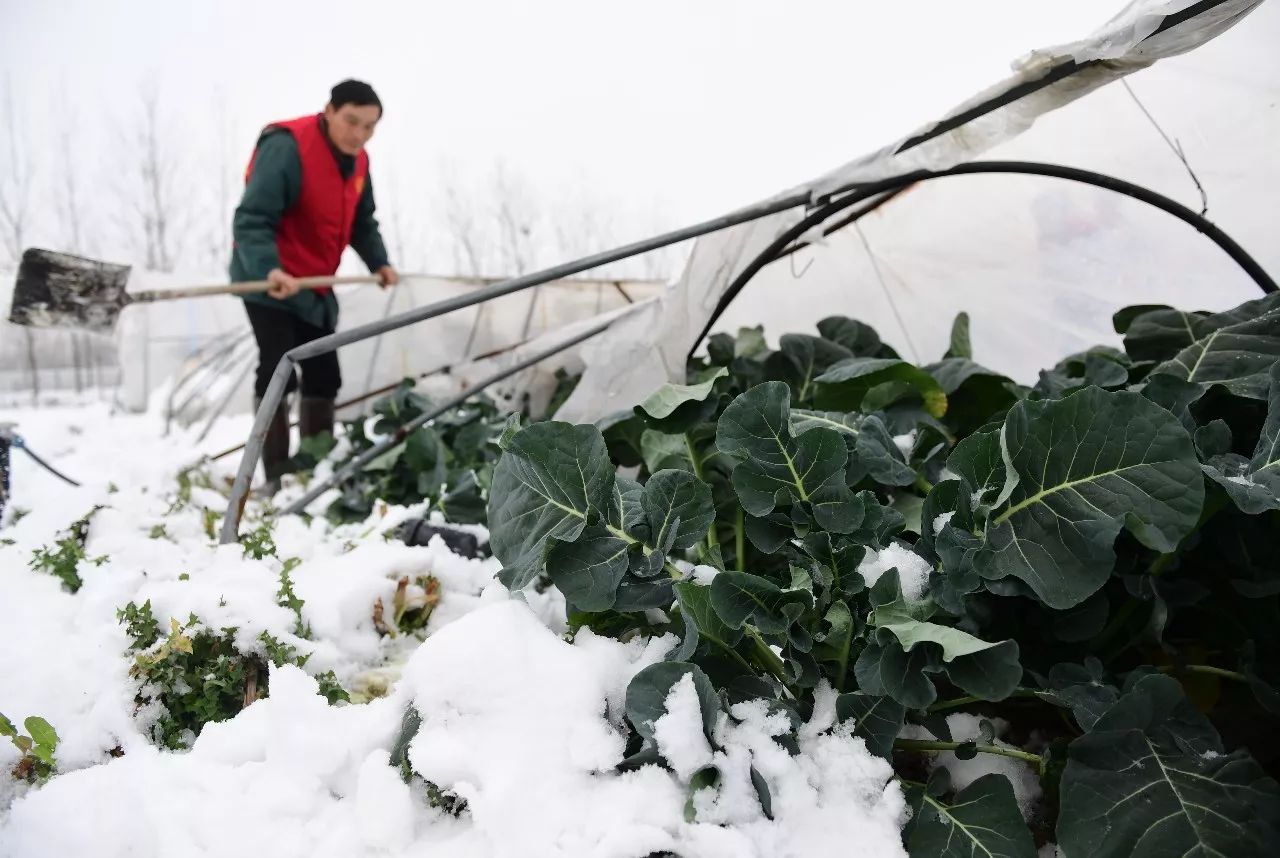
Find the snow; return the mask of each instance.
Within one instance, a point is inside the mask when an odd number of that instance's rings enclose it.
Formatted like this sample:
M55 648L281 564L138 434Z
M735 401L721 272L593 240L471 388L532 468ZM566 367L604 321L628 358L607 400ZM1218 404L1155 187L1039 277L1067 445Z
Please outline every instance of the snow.
M700 585L709 586L719 571L715 567L707 565L696 565L689 574L689 580Z
M929 563L906 547L897 543L892 543L882 550L868 549L858 568L868 587L872 586L886 572L891 569L897 569L903 594L908 601L917 602L923 599L931 568Z
M913 429L907 433L893 437L893 441L904 457L909 459L915 443L917 435L917 431Z
M235 457L198 470L189 499L178 503L176 471L243 438L246 420L224 420L203 445L181 427L165 438L157 414L119 415L95 405L18 412L20 429L38 453L85 483L80 489L62 485L16 453L13 503L32 512L0 533L0 603L17 606L0 626L0 711L16 723L40 714L58 730L57 775L37 788L0 777L0 856L213 856L253 850L274 858L377 855L462 854L470 856L640 856L666 850L691 858L811 854L851 849L867 854L898 856L906 806L888 765L834 719L834 691L821 700L793 758L774 738L790 725L762 702L737 704L717 725L712 745L703 734L697 696L689 680L676 686L655 729L675 771L652 765L621 774L615 769L626 753L625 694L632 676L676 647L675 636L620 642L583 629L567 642L563 599L554 588L510 593L494 579L497 561L458 558L438 539L416 548L383 537L420 510L379 504L367 521L333 528L322 519L283 518L273 528L276 555L254 560L240 545L219 546L206 530L207 516L221 516ZM262 631L310 656L305 668L270 668L270 694L224 722L207 724L187 752L160 751L148 738L159 704L136 708L139 690L117 609L147 600L160 624L194 615L213 628L233 627L241 651L259 651ZM97 505L86 544L88 555L109 557L99 566L81 562L82 589L72 596L53 576L27 568L31 553ZM399 578L435 577L442 595L422 635L383 635L373 624L374 603L391 604ZM406 784L388 759L410 705L422 719L407 755L418 777ZM718 786L694 796L695 822L684 820L689 776L708 761L722 772ZM292 557L290 575L311 639L295 636L297 617L276 597L285 560ZM329 706L312 676L330 669L358 703ZM467 804L456 816L432 805L423 778ZM769 786L774 819L765 818L751 778L753 767ZM257 526L264 509L251 500L242 530ZM0 768L13 765L16 750L0 746Z
M1227 477L1227 480L1233 483L1244 486L1249 487L1255 486L1257 484L1247 475L1236 475Z
M672 688L665 701L666 713L653 722L654 736L659 751L672 767L680 781L688 782L697 771L712 761L712 749L705 734L700 703L692 674L686 674Z
M1031 820L1042 793L1038 775L1026 762L1013 758L994 754L980 753L970 760L960 760L953 752L941 752L934 757L933 765L946 768L956 791L962 790L986 774L996 773L1005 776L1011 783L1016 801L1025 819ZM982 740L980 725L982 718L964 712L948 715L946 720L954 741ZM1010 725L1003 718L988 719L993 726L997 737L1004 734ZM997 738L994 743L998 747L1013 748Z
M932 523L933 531L934 535L941 533L943 528L952 518L955 514L955 511L950 511L941 514L935 517Z

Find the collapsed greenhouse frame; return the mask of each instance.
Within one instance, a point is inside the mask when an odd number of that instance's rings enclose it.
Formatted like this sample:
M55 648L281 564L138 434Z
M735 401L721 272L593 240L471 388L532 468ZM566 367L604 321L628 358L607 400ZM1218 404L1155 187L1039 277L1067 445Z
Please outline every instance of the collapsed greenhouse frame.
M1190 51L1234 25L1257 6L1261 0L1206 0L1178 9L1179 3L1161 3L1167 14L1153 16L1148 4L1132 4L1091 39L1058 50L1048 62L1039 62L914 136L797 190L688 227L488 286L470 295L453 298L329 336L290 350L279 362L257 412L231 492L220 534L221 543L234 542L270 418L282 399L295 363L396 329L676 243L752 222L803 206L808 214L778 237L735 277L692 345L693 349L750 279L767 263L790 253L790 244L840 211L870 198L881 197L839 225L851 224L907 186L942 176L984 172L1019 172L1055 176L1105 188L1148 203L1192 225L1222 248L1264 292L1276 291L1276 283L1240 245L1207 218L1150 189L1101 174L1048 164L972 161L975 154L1026 129L1035 118L1070 103L1096 89L1165 58ZM984 121L988 125L970 141L959 134ZM1026 108L1020 115L1007 113L1011 108Z

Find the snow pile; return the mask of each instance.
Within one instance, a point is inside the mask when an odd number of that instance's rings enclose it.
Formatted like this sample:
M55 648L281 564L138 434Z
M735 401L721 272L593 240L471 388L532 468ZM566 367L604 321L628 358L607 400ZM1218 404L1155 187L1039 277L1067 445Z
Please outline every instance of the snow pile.
M908 601L917 602L923 599L931 570L930 564L907 547L896 543L892 543L881 550L868 549L857 570L864 579L868 587L872 587L883 574L891 569L897 570L903 595Z
M418 510L381 505L366 522L331 528L323 519L281 518L270 531L275 550L255 560L242 545L217 546L209 527L223 513L233 459L198 472L189 491L177 493L177 470L230 440L218 432L202 448L181 432L164 439L154 415L111 417L97 407L23 415L24 432L38 451L86 482L80 489L62 485L17 458L14 503L33 511L1 532L0 602L13 608L0 628L0 710L19 725L27 715L43 715L58 730L57 775L36 789L0 777L0 856L93 856L228 855L251 849L277 858L367 855L640 856L665 849L688 857L803 855L851 849L876 856L902 854L898 835L906 808L889 768L823 706L802 734L795 758L774 740L790 726L760 703L739 704L706 741L693 686L678 684L655 730L676 772L652 765L621 774L615 769L626 754L625 694L632 677L675 647L674 636L623 643L583 630L566 643L563 598L553 589L510 593L493 579L496 561L461 559L439 541L413 548L385 536ZM262 632L308 656L306 668L271 668L269 694L227 721L207 724L188 752L158 751L148 735L157 711L135 711L139 688L118 609L148 601L160 626L195 615L212 630L233 629L237 649L260 653ZM84 551L102 564L79 563L82 586L73 596L52 575L28 568L31 553L93 508ZM391 606L399 579L435 578L441 598L419 638L378 627L374 605ZM422 719L407 755L416 777L407 785L389 759L410 705ZM329 706L312 675L330 671L368 703ZM717 788L693 795L697 822L685 821L692 774L709 762L723 773ZM751 781L752 767L769 786L773 819L766 817ZM286 570L302 606L298 617L279 593ZM256 528L263 511L251 502L242 532ZM15 751L0 745L0 767L13 764Z
M568 644L540 623L529 608L493 584L482 607L430 637L412 656L393 695L358 706L328 707L311 678L292 666L271 670L272 694L225 723L208 725L189 753L163 753L144 745L109 763L62 775L16 802L0 830L0 855L235 855L248 843L274 858L367 855L460 854L471 856L642 856L665 849L687 856L798 856L845 849L876 856L902 854L898 836L905 804L885 762L870 755L846 729L828 723L808 725L797 758L771 740L787 726L760 703L738 705L717 730L716 762L726 774L726 786L715 796L698 793L699 810L709 822L684 822L687 783L656 765L620 775L612 771L625 752L618 717L629 676L660 658L674 640L621 643L582 632L578 643ZM414 771L467 804L456 817L428 804L423 783L405 784L387 763L405 705L413 703L423 722L408 751ZM682 730L702 730L695 697L674 707L662 731L670 740ZM774 821L764 819L748 776L753 763L772 789Z

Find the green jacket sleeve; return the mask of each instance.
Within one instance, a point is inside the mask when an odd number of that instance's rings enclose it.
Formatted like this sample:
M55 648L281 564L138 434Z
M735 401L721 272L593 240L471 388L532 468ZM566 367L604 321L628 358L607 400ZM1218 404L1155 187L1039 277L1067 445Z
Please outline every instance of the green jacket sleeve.
M301 191L302 169L296 142L287 131L267 134L259 143L250 176L240 203L235 212L233 220L234 249L231 270L232 280L264 280L269 272L280 265L276 244L276 229L284 213L297 202Z
M356 210L351 233L350 246L354 249L371 272L375 272L383 266L390 263L375 215L375 204L372 183L372 176L368 176Z

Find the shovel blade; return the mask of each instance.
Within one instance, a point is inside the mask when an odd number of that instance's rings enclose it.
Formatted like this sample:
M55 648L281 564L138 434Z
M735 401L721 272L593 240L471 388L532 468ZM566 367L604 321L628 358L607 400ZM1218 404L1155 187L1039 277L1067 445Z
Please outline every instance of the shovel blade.
M130 266L108 263L64 253L33 248L25 251L21 260L14 289L9 322L32 327L57 327L74 328L102 333L111 333L120 312L130 302L126 287Z

